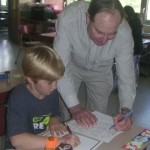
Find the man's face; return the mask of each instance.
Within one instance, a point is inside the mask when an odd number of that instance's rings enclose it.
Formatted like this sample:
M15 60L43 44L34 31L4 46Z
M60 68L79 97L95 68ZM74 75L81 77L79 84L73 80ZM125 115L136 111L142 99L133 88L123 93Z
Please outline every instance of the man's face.
M88 33L90 38L96 45L101 46L106 44L108 40L109 40L113 39L117 32L117 30L121 21L121 17L118 11L114 11L113 15L111 12L102 11L104 12L101 12L97 14L96 14L95 18L93 22L91 21L88 14L87 15L87 27Z

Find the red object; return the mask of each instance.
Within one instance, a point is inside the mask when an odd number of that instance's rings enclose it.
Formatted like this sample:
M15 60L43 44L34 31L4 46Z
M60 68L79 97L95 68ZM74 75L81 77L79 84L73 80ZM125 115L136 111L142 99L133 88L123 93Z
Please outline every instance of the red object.
M6 118L7 106L7 102L8 96L10 91L5 92L1 93L0 94L0 136L4 135L6 132Z
M62 11L63 7L59 4L50 4L50 7L53 8L54 12L57 14L58 14Z
M4 105L2 106L0 106L0 136L4 135L6 131L6 106Z
M30 33L34 33L35 31L35 26L32 24L23 24L19 25L19 33L23 35L30 34Z
M2 103L2 105L6 103L7 102L8 94L9 96L9 91L1 93L0 94L0 106Z

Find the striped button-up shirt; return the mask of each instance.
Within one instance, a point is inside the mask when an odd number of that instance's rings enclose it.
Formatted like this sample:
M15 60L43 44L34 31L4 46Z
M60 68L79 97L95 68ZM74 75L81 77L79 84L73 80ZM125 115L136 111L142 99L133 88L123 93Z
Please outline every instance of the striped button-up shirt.
M136 93L136 89L134 69L133 56L133 46L134 44L130 28L128 24L125 19L123 19L118 29L117 33L113 39L108 41L104 46L98 46L91 41L88 35L87 29L86 18L86 14L89 4L88 2L82 1L77 2L73 3L64 9L58 18L56 26L56 35L54 41L54 48L62 59L66 68L65 74L63 78L58 81L57 85L58 89L64 100L67 106L70 107L77 105L79 102L74 87L74 83L70 68L72 64L88 71L88 70L92 71L101 70L102 74L106 74L111 71L114 58L116 62L116 68L118 77L119 85L119 96L121 107L125 107L132 108Z

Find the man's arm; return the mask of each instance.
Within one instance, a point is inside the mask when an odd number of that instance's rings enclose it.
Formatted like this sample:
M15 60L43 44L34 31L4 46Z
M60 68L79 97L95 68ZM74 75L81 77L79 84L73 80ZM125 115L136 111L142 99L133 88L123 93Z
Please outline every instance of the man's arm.
M134 68L133 51L133 40L131 37L129 40L130 43L127 43L126 46L121 47L122 50L121 51L118 55L117 53L116 62L116 68L118 79L118 86L119 92L120 106L121 108L126 107L124 108L132 109L132 108L136 94L136 88L135 75Z
M61 95L67 106L67 107L71 107L75 105L79 104L79 100L78 100L74 85L73 77L71 73L70 66L71 54L72 48L72 44L69 38L68 37L69 31L67 31L66 24L67 24L66 21L67 21L64 13L62 12L59 17L56 24L56 33L57 33L54 40L54 48L63 61L63 62L65 66L65 71L64 75L57 83L57 87Z
M120 114L114 117L114 122L116 122L116 127L115 125L116 130L124 130L122 131L128 130L131 128L132 124L132 117L130 117L118 123L117 123L119 119L123 117L124 114L131 110L133 105L136 94L136 88L135 75L134 68L133 51L133 47L134 45L133 38L132 38L130 30L126 33L128 34L128 38L123 40L119 48L121 49L120 51L115 58L116 64L116 70L118 78L119 99L120 101Z
M95 124L96 122L96 117L90 112L84 109L80 106L79 101L77 95L77 93L75 89L73 77L71 72L70 63L69 65L71 58L72 44L67 34L69 34L65 26L67 24L62 12L62 14L59 16L56 28L56 32L57 32L56 36L54 40L54 48L57 52L63 61L65 66L65 73L63 77L57 82L57 86L60 93L62 97L65 102L71 113L73 118L77 121L77 123L83 126L87 126L89 127Z

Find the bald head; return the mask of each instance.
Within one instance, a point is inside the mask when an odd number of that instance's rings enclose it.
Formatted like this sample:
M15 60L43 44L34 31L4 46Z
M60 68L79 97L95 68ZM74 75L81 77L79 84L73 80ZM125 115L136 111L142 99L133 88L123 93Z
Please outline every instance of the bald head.
M94 21L95 20L95 16L99 13L104 12L109 12L113 14L117 13L116 12L117 10L120 15L121 21L123 17L124 12L123 14L123 8L120 2L118 1L120 0L91 0L88 10L89 17L91 21Z
M117 30L121 22L121 18L120 13L116 10L114 10L112 14L112 12L104 11L101 12L96 14L95 18L93 23L95 24L95 28L99 30L99 31L103 31L103 33L109 33L107 34L116 33Z
M122 20L120 14L117 10L114 9L113 11L102 11L96 14L94 20L95 21L91 21L91 20L88 14L87 15L87 28L90 39L97 45L100 46L104 45L109 41L107 40L112 40L115 36L116 34L121 21Z

